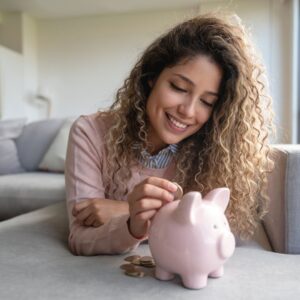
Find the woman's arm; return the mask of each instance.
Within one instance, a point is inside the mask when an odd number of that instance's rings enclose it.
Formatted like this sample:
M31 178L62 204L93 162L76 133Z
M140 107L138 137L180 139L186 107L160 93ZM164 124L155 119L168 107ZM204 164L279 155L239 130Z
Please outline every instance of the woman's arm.
M69 246L72 252L77 255L89 255L121 253L129 251L137 247L142 240L135 239L128 230L127 221L129 217L129 213L117 214L113 216L104 224L99 227L88 227L83 225L73 216L72 212L75 206L80 204L82 200L103 199L101 200L106 201L103 179L103 164L102 160L106 158L103 149L103 144L101 128L97 128L92 119L85 117L80 117L73 125L70 131L65 169L65 175L68 213L70 233L69 238Z
M74 205L72 210L72 214L78 221L81 225L88 226L98 227L108 222L112 218L121 215L129 213L129 207L128 202L124 201L120 201L108 199L101 199L97 198L95 199L90 199L84 200L79 202Z
M80 224L74 219L72 223L70 224L69 247L72 253L76 255L84 255L86 256L104 254L119 254L128 252L135 249L143 239L137 239L132 236L128 229L127 221L129 217L128 213L111 218L108 222L107 222L99 227L88 227Z

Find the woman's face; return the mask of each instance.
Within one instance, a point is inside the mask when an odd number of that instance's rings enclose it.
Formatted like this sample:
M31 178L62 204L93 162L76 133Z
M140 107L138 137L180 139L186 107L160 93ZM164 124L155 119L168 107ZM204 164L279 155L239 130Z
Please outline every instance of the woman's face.
M185 62L163 70L155 82L149 82L152 89L148 98L146 107L146 111L150 124L148 135L148 140L154 147L153 154L160 150L169 144L175 144L190 136L199 130L208 120L211 115L214 105L218 98L219 87L222 79L222 69L208 57L203 55L190 59Z

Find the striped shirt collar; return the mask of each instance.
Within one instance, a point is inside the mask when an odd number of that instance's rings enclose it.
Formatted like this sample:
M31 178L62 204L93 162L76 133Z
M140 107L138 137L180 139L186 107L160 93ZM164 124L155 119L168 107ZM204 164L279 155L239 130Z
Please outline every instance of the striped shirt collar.
M179 145L180 144L171 144L154 155L149 154L147 150L142 150L138 158L138 161L145 167L158 169L167 167L174 157L178 151Z

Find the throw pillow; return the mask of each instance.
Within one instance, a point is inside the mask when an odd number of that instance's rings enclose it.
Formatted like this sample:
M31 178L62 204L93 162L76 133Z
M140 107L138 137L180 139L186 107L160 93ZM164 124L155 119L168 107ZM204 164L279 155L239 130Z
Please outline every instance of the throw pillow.
M22 132L24 126L26 122L26 118L20 118L20 119L0 120L0 140L7 139L14 139L18 137Z
M25 170L31 172L37 171L39 165L42 159L49 148L55 137L64 123L66 119L64 118L53 118L49 119L44 119L32 122L26 125L23 130L22 135L16 139L16 145L18 150L20 161Z
M55 172L64 172L65 163L67 147L69 132L72 125L76 118L68 118L64 123L47 151L39 165L39 169L41 170Z
M20 162L16 145L15 140L22 132L24 126L26 121L26 117L21 119L9 120L1 120L0 123L0 175L10 174L15 173L20 173L25 171Z

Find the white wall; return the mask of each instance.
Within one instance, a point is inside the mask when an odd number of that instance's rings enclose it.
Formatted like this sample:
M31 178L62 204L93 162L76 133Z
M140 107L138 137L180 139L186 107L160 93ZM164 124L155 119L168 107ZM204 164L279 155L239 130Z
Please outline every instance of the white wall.
M35 19L23 13L22 18L23 53L24 63L24 93L23 100L26 105L25 114L29 121L31 121L47 117L46 107L36 101L36 95L39 89L38 84L39 80L38 75L38 53L37 30L37 25Z
M24 110L25 112L25 104L23 100L24 91L23 76L23 58L21 54L10 49L2 46L0 46L0 119L9 119L14 118L25 117Z
M195 13L192 9L171 11L98 16L50 20L39 20L38 27L39 73L41 91L53 101L53 116L60 116L86 114L94 112L99 108L107 107L111 104L117 89L122 83L136 60L137 55L156 37L170 26Z
M20 117L27 118L28 122L46 117L45 108L35 101L35 96L38 90L38 82L37 29L35 20L31 17L22 13L6 13L0 15L0 45L2 45L0 51L0 118L4 119Z

